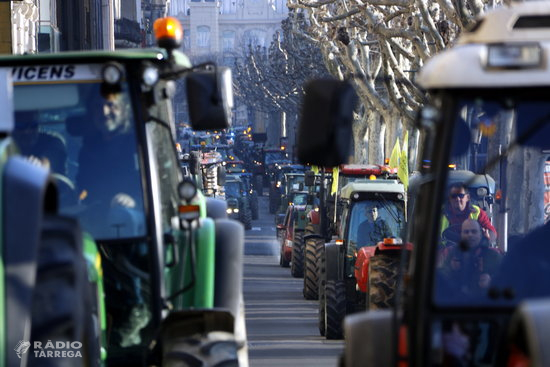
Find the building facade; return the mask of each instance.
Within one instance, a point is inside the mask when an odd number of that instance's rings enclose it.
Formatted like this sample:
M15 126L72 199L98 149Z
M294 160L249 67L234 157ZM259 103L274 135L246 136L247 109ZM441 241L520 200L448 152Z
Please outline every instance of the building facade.
M12 0L10 1L0 1L0 52L16 54L76 50L113 50L117 48L133 48L154 45L152 26L154 19L165 16L170 0Z
M230 67L246 54L249 46L256 47L268 48L277 32L281 27L281 21L287 17L288 11L285 0L171 0L168 6L168 14L177 18L182 24L184 32L184 41L183 50L192 60L213 60ZM280 116L269 116L264 113L254 111L253 106L237 105L234 111L233 124L239 126L251 124L255 127L273 131L268 135L274 138L272 145L277 145L281 134Z

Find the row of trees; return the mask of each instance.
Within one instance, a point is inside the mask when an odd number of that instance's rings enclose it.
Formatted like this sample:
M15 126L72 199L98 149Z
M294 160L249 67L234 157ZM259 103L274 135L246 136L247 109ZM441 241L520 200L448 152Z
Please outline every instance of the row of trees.
M268 48L253 45L249 45L244 57L237 62L234 68L237 102L247 105L248 109L277 116L279 112L285 112L287 128L291 130L287 133L291 134L296 125L303 95L303 87L307 80L315 78L329 77L329 73L324 66L321 53L316 44L303 34L293 32L293 26L306 26L303 14L293 12L282 22L280 31L275 34L273 40Z
M361 107L356 111L354 127L354 162L381 163L389 154L397 137L403 136L405 131L410 131L410 157L416 157L418 136L412 126L417 110L424 103L425 93L414 83L417 73L426 60L453 44L460 33L472 26L479 15L491 8L501 4L504 0L286 0L290 10L289 17L283 24L282 37L275 38L267 53L257 49L250 49L249 56L237 69L237 74L239 93L246 96L255 95L258 102L266 111L282 109L293 114L297 113L303 92L303 82L312 77L322 76L325 68L332 75L340 79L352 80L361 102Z

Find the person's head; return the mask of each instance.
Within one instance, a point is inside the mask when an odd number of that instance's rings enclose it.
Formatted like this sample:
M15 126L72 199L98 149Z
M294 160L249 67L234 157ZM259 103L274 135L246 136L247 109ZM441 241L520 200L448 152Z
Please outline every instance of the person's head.
M454 184L450 187L449 194L449 199L450 205L453 210L457 212L462 212L469 207L469 203L470 197L468 193L468 189L462 184Z
M119 90L110 90L102 87L101 92L101 102L95 118L96 126L105 134L109 134L121 130L125 130L128 126L129 123L128 118L128 103L125 102L123 93Z
M470 219L466 219L462 224L461 229L461 240L467 244L469 248L473 248L479 246L481 242L482 238L482 228L477 220Z
M378 207L375 205L367 205L365 209L366 218L373 222L378 218Z

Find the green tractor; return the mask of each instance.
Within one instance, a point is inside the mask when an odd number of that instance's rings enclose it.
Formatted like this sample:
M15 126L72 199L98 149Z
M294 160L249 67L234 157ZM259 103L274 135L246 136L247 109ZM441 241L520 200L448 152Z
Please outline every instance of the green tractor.
M13 127L13 93L10 73L5 70L0 70L0 128L3 136L0 143L1 198L2 233L0 244L2 264L0 286L4 295L0 300L1 318L0 366L18 365L22 366L45 365L43 355L59 353L55 363L69 366L86 364L91 365L102 365L105 360L105 350L100 347L105 341L105 314L102 299L102 284L101 263L95 243L91 238L83 233L77 221L59 214L58 205L58 192L53 175L46 169L20 156L12 135ZM33 349L39 345L44 345L40 350Z
M242 291L242 265L244 234L241 224L226 218L224 201L204 198L193 180L184 177L173 138L175 131L171 103L176 94L175 81L186 77L187 96L192 125L195 130L226 129L231 99L229 70L223 70L210 63L194 66L177 50L182 40L181 25L173 18L162 18L155 23L159 48L138 50L73 52L0 57L0 70L13 75L15 121L14 138L23 154L51 169L59 187L59 212L76 220L97 244L104 278L104 295L107 325L105 338L94 337L107 351L106 365L162 365L202 363L206 366L221 364L246 366L247 360ZM23 329L19 325L8 329ZM97 292L98 300L104 296Z

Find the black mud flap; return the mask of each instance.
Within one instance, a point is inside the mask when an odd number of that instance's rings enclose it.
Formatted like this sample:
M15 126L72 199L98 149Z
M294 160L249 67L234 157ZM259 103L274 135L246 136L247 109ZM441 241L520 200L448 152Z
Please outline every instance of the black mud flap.
M377 310L349 315L344 320L344 332L345 344L344 353L345 367L373 366L394 366L393 358L395 349L394 340L392 333L393 318L391 310Z

